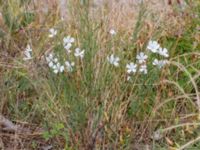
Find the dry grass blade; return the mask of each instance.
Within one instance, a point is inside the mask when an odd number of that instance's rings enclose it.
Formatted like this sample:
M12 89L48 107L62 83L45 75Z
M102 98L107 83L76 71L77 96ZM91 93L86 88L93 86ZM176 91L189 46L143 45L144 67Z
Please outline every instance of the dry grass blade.
M183 145L179 148L177 149L179 150L183 150L195 143L199 141L200 141L200 136L196 138L195 139L190 141L187 143Z
M4 116L0 115L0 125L4 126L3 127L3 130L15 132L16 131L19 129L17 125L13 124L10 120L6 119Z
M197 103L199 112L200 112L200 94L198 93L200 93L197 85L195 81L194 77L192 77L192 76L188 70L181 64L177 62L173 61L171 61L170 64L177 66L180 70L184 71L188 76L195 90L197 99Z

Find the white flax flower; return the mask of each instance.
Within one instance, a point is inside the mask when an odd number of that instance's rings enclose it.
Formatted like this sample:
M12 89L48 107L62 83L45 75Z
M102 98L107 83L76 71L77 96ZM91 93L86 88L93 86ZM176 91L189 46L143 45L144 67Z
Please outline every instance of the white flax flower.
M130 81L131 80L131 76L127 76L127 81Z
M53 60L53 56L54 58L53 53L50 53L47 57L46 55L46 60L48 63Z
M158 67L160 69L166 65L167 64L167 60L162 60L154 59L153 64L152 62L153 65Z
M65 37L63 39L63 44L64 46L70 43L74 43L75 41L75 39L73 37L69 36Z
M72 47L72 43L76 42L75 41L75 39L73 37L69 36L65 37L63 39L63 45L66 50L67 53L71 53L70 47L71 48Z
M50 28L52 29L49 29L50 34L49 35L50 38L52 38L57 35L57 30L54 29L54 28Z
M54 65L54 64L51 60L48 64L48 65L51 69Z
M82 50L80 48L76 48L75 51L74 56L76 57L80 57L82 59L84 56L85 50L80 51Z
M64 68L65 69L63 64L62 66L58 60L58 58L54 57L54 55L55 54L51 53L47 56L46 55L46 60L48 64L49 68L53 69L53 71L56 75L57 74L60 72L60 73L64 72Z
M141 65L139 71L140 72L146 74L147 74L147 66L145 65Z
M165 48L159 48L158 53L159 54L162 56L167 57L165 58L169 57L168 50Z
M59 70L55 65L54 68L56 68L52 71L56 74L58 74Z
M62 64L59 68L59 72L61 72L61 74L64 70L64 66Z
M59 63L54 64L52 67L54 73L56 74L60 72L60 73L64 72L64 66L62 65L58 62Z
M156 41L154 41L150 40L147 46L147 50L148 48L151 52L156 53L157 53L159 48L160 48L160 44Z
M74 71L73 70L73 66L74 68L75 64L76 63L67 61L65 63L67 71L70 72Z
M120 61L119 57L115 57L113 54L109 57L108 55L107 60L108 60L110 64L114 65L116 67L120 66L119 65L119 61Z
M55 63L59 62L58 61L58 58L54 58L53 61ZM56 64L59 65L59 64L60 63Z
M70 47L71 49L72 45L71 43L67 43L64 47L65 48L67 53L71 53Z
M145 63L147 58L149 57L142 52L140 52L136 57L136 58L139 62L139 64Z
M137 65L131 62L132 63L130 63L126 65L127 71L127 73L130 73L128 74L132 73L136 73L137 69Z

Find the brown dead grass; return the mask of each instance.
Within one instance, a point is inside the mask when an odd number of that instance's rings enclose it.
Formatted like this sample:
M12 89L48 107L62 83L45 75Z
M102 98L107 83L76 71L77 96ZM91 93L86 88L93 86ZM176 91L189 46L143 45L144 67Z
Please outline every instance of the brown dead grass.
M124 32L130 34L134 31L134 28L138 18L138 14L140 10L140 6L136 1L130 0L122 0L118 2L111 0L109 1L103 0L98 4L93 4L91 8L91 18L96 21L102 20L104 21L103 28L104 32L110 30L108 29L113 28L120 32ZM156 29L160 27L164 29L161 34L166 34L166 32L175 33L184 26L184 22L181 14L175 12L174 7L179 6L176 4L174 4L173 7L171 6L167 4L167 0L145 0L145 8L147 13L147 17L144 21L144 29L149 31L147 36L150 38ZM60 10L60 5L54 0L45 0L41 1L37 1L32 9L37 12L40 16L40 20L42 23L45 18L47 13L49 12L53 14L63 15L63 10ZM128 105L126 103L122 103L119 110L117 114L113 114L112 118L117 118L114 119L112 124L118 124L117 130L120 126L124 126L124 128L128 128L123 122L124 111ZM142 126L140 131L146 132L151 132L147 130L150 130L148 121L141 124L145 125ZM68 11L64 10L65 12L67 22L73 19L73 15L71 19L68 15ZM139 129L135 134L141 135L141 139L144 137L143 133L137 133ZM150 13L152 13L154 18L156 18L156 20L151 19ZM108 110L112 107L108 105ZM88 135L88 132L84 134ZM22 137L18 139L23 139ZM100 37L98 38L105 39ZM115 88L117 87L112 87Z
M102 19L106 21L108 25L106 26L109 28L114 28L121 31L126 30L126 32L132 32L137 21L138 14L140 9L140 3L136 0L117 0L119 1L113 0L91 0L91 17L96 20L102 20ZM144 0L145 9L147 10L147 18L145 21L152 29L159 26L159 24L166 24L166 22L170 22L170 26L168 23L165 27L175 28L180 28L180 23L184 20L181 20L180 14L175 14L174 7L182 7L183 3L183 1L182 1L181 5L180 5L174 1L171 6L168 4L168 0ZM51 11L56 12L60 15L60 18L63 17L70 20L70 14L67 8L72 1L68 0L59 1L53 0L45 0L41 1L35 0L34 3L35 8L42 18L44 14ZM153 13L155 18L157 18L156 21L152 21L148 15L148 14ZM58 8L58 11L55 11L55 8ZM178 22L177 20L178 17Z

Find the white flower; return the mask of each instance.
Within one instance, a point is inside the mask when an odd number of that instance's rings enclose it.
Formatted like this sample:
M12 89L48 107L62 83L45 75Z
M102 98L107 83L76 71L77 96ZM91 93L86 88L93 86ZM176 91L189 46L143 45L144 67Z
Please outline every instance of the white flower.
M160 47L159 43L156 41L151 41L153 40L149 41L148 46L147 44L147 49L148 49L154 53L156 53Z
M158 52L160 55L165 57L169 57L168 50L165 48L159 48Z
M33 59L32 58L32 50L29 44L28 44L24 52L25 57L22 59L26 61L27 60Z
M127 81L130 81L131 80L131 76L127 76Z
M59 68L59 71L62 73L64 70L64 66L62 64Z
M57 68L61 68L59 67L61 66L59 62L56 64Z
M54 73L57 74L59 71L60 73L64 72L64 66L62 65L58 62L57 64L50 65L52 66L49 68L52 68Z
M139 71L142 73L147 74L147 66L145 65L141 65Z
M71 43L67 43L64 47L66 50L72 52L69 50L72 46L72 44Z
M84 55L85 50L80 51L82 50L80 48L76 48L75 51L74 56L76 57L80 57L81 59L85 56Z
M66 44L73 43L75 42L75 39L73 37L69 36L65 37L64 36L63 43L64 47Z
M57 65L54 64L52 67L52 69L55 69L53 70L57 69Z
M52 67L54 54L52 53L50 53L50 54L46 56L46 60L49 65L50 69Z
M52 29L49 29L50 34L49 35L50 38L54 37L57 33L57 29L56 31L54 28L50 28Z
M65 69L63 65L62 65L58 62L58 58L54 58L53 53L50 53L46 58L46 60L48 63L49 68L53 69L53 72L56 74L60 72L60 73L64 72L64 68Z
M75 39L73 37L69 36L65 37L64 37L63 41L63 45L66 50L67 53L71 53L70 47L71 48L72 47L72 43L76 42L75 41Z
M127 73L130 73L128 74L132 73L136 73L137 69L137 65L131 62L132 63L130 63L126 65L127 71Z
M25 51L32 52L32 50L29 44L28 44L25 50Z
M54 58L53 60L56 64L58 62L58 58Z
M46 55L46 60L48 63L52 61L54 56L53 57L53 53L50 53L47 57Z
M52 67L54 73L57 74L60 70L60 68L58 64L54 64Z
M48 65L51 69L52 68L54 64L53 63L51 60Z
M139 64L141 64L147 61L145 60L149 57L142 52L140 52L136 57L139 62Z
M53 53L50 53L48 57L51 59L53 59L54 56Z
M32 59L31 52L25 51L24 54L25 55L24 60L28 60Z
M155 65L158 65L159 63L158 59L154 59L153 63L151 64Z
M67 61L65 62L65 63L67 71L70 72L74 71L73 70L73 66L76 64L73 62L70 63L69 61Z
M75 39L73 37L69 36L65 37L64 37L63 41L63 45L66 50L67 53L71 53L70 47L71 48L72 47L72 43L76 42L75 41Z
M116 31L113 29L112 29L108 32L112 35L116 35Z
M154 66L158 66L159 70L160 69L166 65L167 64L167 60L162 60L154 59L153 63L152 63Z
M59 71L57 68L53 70L53 71L56 75Z
M107 60L108 60L110 64L114 65L116 67L120 66L119 65L119 61L120 61L119 57L115 57L113 54L109 57L108 55Z

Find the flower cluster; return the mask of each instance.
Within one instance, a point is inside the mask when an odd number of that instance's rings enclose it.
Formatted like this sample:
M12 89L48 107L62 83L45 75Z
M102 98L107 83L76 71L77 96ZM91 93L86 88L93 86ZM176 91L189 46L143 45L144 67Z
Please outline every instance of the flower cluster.
M167 49L166 48L162 48L158 42L156 41L149 41L147 48L147 49L156 54L160 54L159 55L164 57L167 58L169 57L169 54ZM167 64L168 61L166 60L162 60L154 59L153 63L151 63L155 66L156 66L161 69L163 67Z
M73 66L74 68L75 64L74 62L65 61L66 68L67 72L72 72L73 70Z
M71 53L71 49L72 45L75 41L75 39L73 37L69 36L65 37L64 36L63 43L64 49L66 50L67 54ZM81 50L80 48L76 48L74 54L75 57L80 57L82 59L84 56L85 50Z
M147 48L148 49L152 52L154 53L158 53L160 55L165 57L166 58L170 57L169 56L168 51L166 48L162 48L158 42L156 41L149 41Z
M160 69L166 65L167 64L167 60L162 60L154 59L153 64L152 62L153 65L158 67Z
M50 53L50 54L46 56L46 60L48 64L48 66L52 69L55 74L65 72L63 71L72 72L74 67L75 67L75 62L67 60L64 61L64 63L63 65L60 61L59 63L59 57L55 57L53 53ZM63 43L63 48L65 49L68 56L69 56L71 52L72 52L73 43L75 43L75 39L72 37L68 35L68 36L63 38L62 45ZM83 59L84 58L85 50L81 50L80 48L76 48L75 47L73 56L77 58ZM52 28L49 30L50 34L49 37L51 38L55 36L57 33L57 31Z
M129 74L138 72L137 71L137 67L140 66L139 71L141 73L147 74L147 70L146 61L148 57L145 53L141 52L136 56L137 62L138 60L138 65L132 62L131 62L126 65L128 75ZM119 65L120 58L116 56L115 57L113 53L112 55L108 56L107 59L110 64L115 66L116 67L120 66Z
M67 53L71 53L70 47L71 49L72 45L75 41L75 39L73 37L69 36L65 37L63 39L63 45Z
M48 64L48 66L52 69L55 74L61 73L65 71L68 72L72 72L74 67L75 67L75 62L71 61L69 61L69 58L73 57L83 59L85 54L85 50L81 50L80 48L76 47L74 47L75 39L69 35L65 37L64 36L62 43L63 49L66 50L66 56L68 60L61 61L65 63L63 63L59 62L60 58L55 56L54 53L49 53L51 54L46 55L46 60ZM128 79L130 79L130 75L138 72L142 74L147 74L148 72L147 62L149 53L145 54L145 51L140 51L136 56L136 62L130 62L126 64L126 71L128 75ZM158 42L150 40L147 45L147 49L154 54L157 54L162 57L166 58L170 57L167 49L166 48L162 48ZM107 61L112 65L115 67L119 67L120 65L120 58L116 56L112 53L111 55L107 57ZM156 66L160 69L165 66L168 62L166 59L160 60L156 58L152 61L152 65ZM32 59L32 50L29 44L26 48L23 55L25 55L24 60L28 60ZM53 28L52 28L50 29L49 30L49 38L53 38L57 35L57 31ZM116 30L112 29L108 32L112 35L116 35ZM72 48L74 48L74 52L72 54Z
M74 62L65 61L65 67L63 64L62 66L60 62L59 62L57 57L55 57L53 53L50 53L50 54L46 56L46 60L48 64L48 65L52 70L53 68L53 71L55 74L64 72L66 68L67 73L68 72L72 72L73 70L73 66L74 68L75 64Z
M46 60L48 64L48 65L52 70L53 68L53 72L56 74L60 72L61 74L64 70L64 65L60 65L62 64L59 62L57 57L55 57L53 53L50 53L47 57L46 55Z
M132 74L131 73L135 74L137 72L137 68L139 65L139 72L145 74L147 74L147 70L146 61L148 57L147 55L146 55L142 52L140 52L136 57L136 58L138 62L138 64L134 64L133 62L129 63L126 65L127 71L128 74ZM128 78L129 80L129 77Z
M148 56L143 52L139 52L136 56L136 63L131 62L127 64L126 65L127 73L130 75L130 74L134 74L138 71L139 73L146 74L148 73L147 62ZM156 54L158 54L163 57L168 58L169 56L168 50L166 48L162 48L158 42L156 41L149 41L148 46L147 44L147 49L153 53ZM119 65L120 58L116 56L113 54L111 54L111 55L107 57L108 62L112 65L116 67L120 66ZM164 59L165 60L162 60L154 59L152 63L153 65L158 67L160 69L166 65L168 61ZM127 77L128 81L130 78L130 76Z
M147 74L147 70L146 61L148 57L144 52L140 52L136 57L137 60L139 65L140 65L139 72L145 74Z

